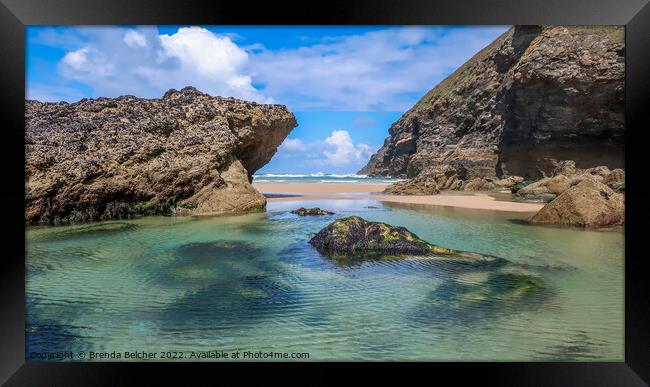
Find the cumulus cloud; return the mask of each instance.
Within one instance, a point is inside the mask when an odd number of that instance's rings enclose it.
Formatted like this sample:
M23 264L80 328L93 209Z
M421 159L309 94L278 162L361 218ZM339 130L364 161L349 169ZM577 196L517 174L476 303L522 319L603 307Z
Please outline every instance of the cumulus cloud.
M372 146L362 143L355 144L352 139L350 133L346 130L333 130L327 138L311 142L305 142L300 139L286 139L280 147L276 157L288 159L300 159L303 165L341 167L347 167L352 171L358 169L367 162L373 153L377 150L377 146Z
M200 27L179 28L175 34L158 34L157 28L145 27L136 29L110 28L92 28L80 30L86 43L81 47L67 52L59 64L59 72L64 78L82 83L92 87L94 96L106 96L111 97L128 94L152 98L161 97L166 90L173 88L179 89L189 85L213 95L230 96L260 102L272 102L272 99L264 96L253 87L251 77L245 73L249 58L248 53L234 43L229 36L220 36Z
M284 142L280 145L281 150L296 151L304 151L306 148L305 144L299 139L292 139L288 138L284 140Z
M324 150L322 154L326 157L322 162L327 165L338 166L352 164L358 164L368 160L374 151L369 145L361 143L355 146L348 131L344 130L335 130L325 139L325 143L334 149L332 150Z
M145 36L141 34L134 30L129 29L125 34L123 39L125 43L129 46L134 48L141 47L145 47L146 45L146 40Z
M504 31L504 27L459 28L451 29L440 27L402 27L368 32L362 34L323 39L319 43L295 48L278 50L263 50L252 56L249 66L253 77L261 86L259 91L297 110L319 109L325 110L374 111L402 111L408 109L428 90Z
M160 97L166 90L191 85L209 94L235 97L261 102L275 102L285 104L292 110L403 111L409 108L428 90L504 31L505 27L473 27L469 28L423 27L397 27L339 36L307 36L295 47L268 49L260 43L232 34L218 34L202 27L184 27L171 34L161 34L156 27L90 27L42 30L37 43L65 48L66 52L58 67L64 81L75 81L91 89L93 96L112 97L127 94L151 98ZM29 91L34 95L43 93Z

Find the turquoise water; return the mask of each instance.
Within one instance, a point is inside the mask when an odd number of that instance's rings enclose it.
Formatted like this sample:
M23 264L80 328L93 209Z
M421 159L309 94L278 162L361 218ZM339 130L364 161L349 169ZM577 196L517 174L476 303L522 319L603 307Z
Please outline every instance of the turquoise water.
M529 226L520 222L529 214L391 204L369 201L321 201L268 203L268 212L232 217L157 217L74 226L27 229L27 354L43 351L264 351L309 353L309 360L534 360L623 361L624 310L623 301L624 232L620 231L588 231L575 229ZM320 255L306 242L312 234L336 218L353 214L406 227L428 241L448 247L500 256L511 262L508 266L542 281L544 288L517 302L499 298L467 303L458 302L457 292L473 284L484 284L494 267L463 267L426 258L341 263ZM299 217L288 211L303 206L317 206L338 212L332 217Z

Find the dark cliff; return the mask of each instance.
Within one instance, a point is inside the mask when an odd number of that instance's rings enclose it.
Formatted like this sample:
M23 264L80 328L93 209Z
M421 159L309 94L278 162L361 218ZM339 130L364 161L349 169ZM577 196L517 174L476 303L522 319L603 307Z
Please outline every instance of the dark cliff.
M379 176L413 177L429 169L444 165L461 166L468 179L474 177L500 177L507 175L538 177L552 169L556 160L575 160L577 167L586 168L602 164L616 169L624 166L625 59L624 28L612 26L578 27L565 26L516 26L509 30L463 65L428 93L411 109L392 125L384 145L359 173Z
M297 124L295 118L284 106L259 104L228 98L212 97L188 86L180 91L170 90L161 99L141 99L130 96L115 98L84 99L73 104L26 101L26 222L51 224L131 217L141 215L180 213L193 214L214 214L243 212L262 209L266 199L250 185L252 174L269 161L288 134Z

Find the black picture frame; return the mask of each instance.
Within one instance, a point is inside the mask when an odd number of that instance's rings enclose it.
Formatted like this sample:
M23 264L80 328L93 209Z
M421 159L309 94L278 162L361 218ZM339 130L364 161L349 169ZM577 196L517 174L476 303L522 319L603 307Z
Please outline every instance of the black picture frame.
M192 364L164 363L53 363L25 362L25 300L24 167L25 25L94 25L117 24L140 25L189 24L327 25L464 24L626 25L626 187L625 274L625 361L618 363L416 363L392 363L390 368L364 363L332 363L254 364L262 369L259 375L274 375L298 367L309 372L311 381L323 382L328 378L343 378L334 368L363 368L359 376L366 377L388 369L393 377L402 378L414 371L422 371L432 380L443 380L446 375L456 382L472 380L503 385L584 385L623 386L646 385L650 379L650 299L646 286L647 277L644 220L649 208L648 170L644 158L649 130L647 108L650 94L650 7L647 0L608 1L604 0L450 0L446 1L408 0L332 0L320 3L271 1L255 3L219 0L187 2L176 0L109 0L95 1L71 0L0 0L0 47L1 53L0 90L2 135L0 196L5 224L3 235L4 244L0 288L0 381L12 385L116 385L132 382L152 383L153 377L169 381L202 372L222 378L217 372L232 368L244 378L252 376L245 371L251 364L213 363Z

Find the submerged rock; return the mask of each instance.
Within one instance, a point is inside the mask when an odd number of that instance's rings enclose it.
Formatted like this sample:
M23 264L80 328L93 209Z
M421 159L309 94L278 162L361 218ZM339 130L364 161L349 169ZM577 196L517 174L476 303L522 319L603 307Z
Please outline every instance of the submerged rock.
M463 303L507 302L519 302L527 296L539 292L544 289L543 281L538 277L524 272L514 271L497 271L488 275L485 282L465 283L462 291L455 294L455 299Z
M46 103L32 100L26 101L25 217L28 223L72 223L103 219L128 218L141 215L204 214L238 213L263 209L267 200L250 185L253 173L269 161L288 134L297 124L294 116L283 105L266 105L229 98L213 97L189 86L179 91L171 89L160 99L142 99L131 96L113 98L84 99L74 103Z
M499 258L469 252L459 251L439 246L426 242L405 228L398 226L392 226L385 223L368 221L358 216L351 216L334 221L316 234L309 242L313 246L320 252L329 255L345 255L349 257L381 256L428 255L442 256L446 259L454 261L471 262L492 262Z
M335 213L329 211L318 208L319 207L311 208L307 209L307 208L302 207L298 209L291 211L294 215L295 214L302 216L313 216L328 215L332 215Z
M592 180L585 180L571 187L545 206L537 213L531 217L530 223L539 224L571 225L585 227L601 227L623 225L625 216L624 205L624 195L614 191L606 185Z

